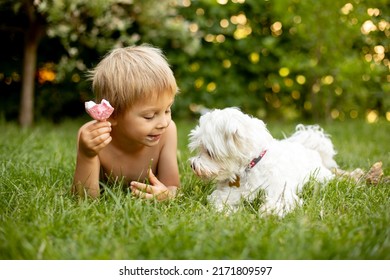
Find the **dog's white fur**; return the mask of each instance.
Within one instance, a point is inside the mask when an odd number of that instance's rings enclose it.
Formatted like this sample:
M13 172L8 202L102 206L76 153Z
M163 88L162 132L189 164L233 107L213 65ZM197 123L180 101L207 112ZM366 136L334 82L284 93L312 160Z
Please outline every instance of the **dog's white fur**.
M300 203L297 194L308 181L312 178L320 182L324 182L334 177L330 169L337 168L337 164L333 158L336 154L332 142L320 127L298 125L295 132L291 137L281 140L277 140L272 137L263 121L245 114L236 108L214 109L201 117L197 126L191 131L189 147L192 152L196 151L197 155L189 159L192 167L197 175L202 178L216 181L216 188L207 199L219 210L235 211L240 204L242 198L252 202L257 195L259 190L263 189L266 194L266 200L260 211L267 214L272 213L282 216L293 209L295 205ZM252 168L248 168L249 163L265 151L264 157ZM228 186L238 181L240 181L239 186Z

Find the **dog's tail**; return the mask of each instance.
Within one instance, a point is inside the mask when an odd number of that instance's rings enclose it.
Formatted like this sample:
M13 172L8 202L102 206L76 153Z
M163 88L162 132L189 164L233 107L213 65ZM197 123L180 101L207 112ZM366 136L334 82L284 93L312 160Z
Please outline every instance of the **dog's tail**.
M296 130L294 134L286 139L287 141L299 143L309 149L317 151L320 155L322 159L323 164L329 169L337 168L338 166L333 158L337 153L334 148L331 139L330 141L330 136L326 134L320 126L316 125L312 125L306 126L300 124L296 126Z

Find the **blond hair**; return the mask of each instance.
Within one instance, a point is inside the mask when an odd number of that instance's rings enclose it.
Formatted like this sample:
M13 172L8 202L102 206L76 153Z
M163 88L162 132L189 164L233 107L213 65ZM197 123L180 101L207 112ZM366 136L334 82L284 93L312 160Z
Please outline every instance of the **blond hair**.
M108 100L115 109L116 114L123 112L131 107L139 101L155 98L164 93L175 95L178 89L173 73L166 59L161 50L149 45L144 44L139 46L133 46L113 49L107 54L89 74L92 81L92 88L98 103L102 99Z

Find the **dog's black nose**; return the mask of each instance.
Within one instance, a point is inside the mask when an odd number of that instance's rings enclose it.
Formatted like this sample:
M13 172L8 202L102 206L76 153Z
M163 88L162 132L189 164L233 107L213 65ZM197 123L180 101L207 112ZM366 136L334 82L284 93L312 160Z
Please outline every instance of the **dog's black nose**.
M193 171L195 171L197 169L196 160L191 160L191 161L190 165Z

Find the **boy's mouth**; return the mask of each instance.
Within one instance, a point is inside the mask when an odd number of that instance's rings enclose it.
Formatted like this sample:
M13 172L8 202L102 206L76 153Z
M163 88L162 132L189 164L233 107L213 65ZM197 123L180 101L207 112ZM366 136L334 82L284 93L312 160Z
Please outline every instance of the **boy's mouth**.
M157 141L161 138L161 134L156 134L158 135L148 135L147 138L148 141Z

